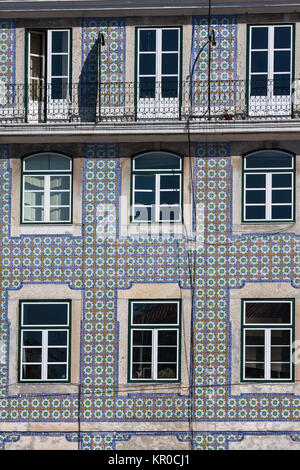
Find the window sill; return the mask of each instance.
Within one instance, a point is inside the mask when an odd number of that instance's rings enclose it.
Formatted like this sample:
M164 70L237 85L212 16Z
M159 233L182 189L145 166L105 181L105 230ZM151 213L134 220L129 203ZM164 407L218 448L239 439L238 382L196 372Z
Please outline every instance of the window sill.
M233 224L232 229L232 235L250 234L265 233L267 234L272 233L276 234L277 232L292 233L300 233L299 224L295 222L259 222L261 223L255 222L242 222L239 224Z
M21 394L53 394L79 394L79 389L78 385L67 383L59 383L26 383L12 384L8 386L8 396L13 396Z
M82 233L82 228L81 224L24 224L20 225L11 225L11 237L18 237L24 235L69 235L79 237Z
M120 385L118 395L123 396L134 394L134 395L139 394L151 394L156 393L186 395L188 395L188 388L186 384L178 382L174 383L175 382L167 382L163 383L159 382L147 382L149 383L141 382L129 382L126 384Z

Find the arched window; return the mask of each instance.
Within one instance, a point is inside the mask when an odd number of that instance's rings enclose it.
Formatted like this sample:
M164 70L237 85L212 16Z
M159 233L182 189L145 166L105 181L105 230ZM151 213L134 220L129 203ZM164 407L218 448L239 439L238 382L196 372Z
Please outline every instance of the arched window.
M243 222L284 222L293 221L294 217L294 187L295 169L294 156L289 153L277 150L261 150L245 155L243 161L243 196L244 200L243 209Z
M141 154L133 158L132 163L132 222L181 222L182 218L182 157L168 152L155 151Z
M22 166L22 223L50 223L54 224L61 223L71 223L71 217L72 175L72 160L70 157L56 153L49 153L45 152L32 155L23 159Z

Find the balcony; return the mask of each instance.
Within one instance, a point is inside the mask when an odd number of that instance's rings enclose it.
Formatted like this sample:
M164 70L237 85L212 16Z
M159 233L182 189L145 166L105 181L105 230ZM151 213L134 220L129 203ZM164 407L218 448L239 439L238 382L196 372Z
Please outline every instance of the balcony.
M100 91L96 83L82 83L65 86L33 86L0 84L0 124L27 123L93 123L100 124L106 122L167 121L235 121L298 119L300 108L297 98L297 82L290 83L241 81L221 81L205 81L183 82L180 88L176 82L159 83L145 82L139 84L131 83L103 83Z
M102 83L101 88L95 83L78 83L65 86L33 86L0 84L0 142L22 142L29 141L33 138L43 143L45 138L60 142L62 137L70 142L81 141L111 141L112 137L126 141L144 141L147 135L150 141L156 138L168 141L180 140L188 131L194 140L205 137L211 139L221 139L225 136L232 140L257 140L259 133L261 139L280 139L290 137L291 133L299 135L300 129L299 80L290 83L274 81L206 81L182 82L180 88L175 79L159 83L147 81L139 83Z

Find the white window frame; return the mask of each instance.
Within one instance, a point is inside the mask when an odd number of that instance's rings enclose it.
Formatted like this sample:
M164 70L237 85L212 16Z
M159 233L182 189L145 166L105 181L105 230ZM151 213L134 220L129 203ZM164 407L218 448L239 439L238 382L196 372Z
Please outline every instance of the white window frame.
M53 302L49 301L40 301L36 302L28 301L21 301L20 324L20 344L19 367L20 372L19 381L22 382L62 382L64 383L69 381L70 351L70 323L71 307L70 302L60 301ZM24 309L24 305L38 305L36 304L44 305L67 305L67 323L64 325L59 324L43 325L38 324L30 325L24 325L23 317ZM42 346L25 346L23 340L24 332L29 331L41 332L42 336ZM66 378L60 379L49 379L48 376L47 366L49 365L64 364L66 367ZM66 332L67 344L59 346L60 345L50 346L48 344L48 333L52 331L62 331ZM48 362L48 350L52 348L62 348L66 349L66 361L62 362ZM41 375L40 379L35 378L33 379L23 378L23 365L41 365ZM27 362L23 360L23 351L28 348L33 349L42 349L41 358L41 362Z
M284 154L292 158L292 167L270 168L267 167L263 168L247 168L247 158L264 151L264 150L255 152L251 152L243 157L243 222L253 222L257 223L270 222L280 223L281 222L291 222L294 220L295 204L294 198L295 186L295 159L293 155L287 152L273 150L274 154L279 153ZM252 174L259 175L265 175L266 184L264 188L247 188L246 183L247 176ZM279 219L272 218L272 206L287 206L291 207L291 218ZM278 191L287 190L291 191L291 203L272 203L272 191ZM272 179L275 174L286 175L291 175L291 179L292 183L291 187L277 187L273 188L272 183ZM265 208L265 219L248 219L246 215L246 209L251 206L254 207L260 206ZM265 203L246 203L247 191L265 191ZM267 157L265 157L266 161L267 163Z
M67 224L72 222L72 158L67 156L51 152L51 155L66 158L70 161L70 166L68 170L26 170L25 166L28 159L36 157L43 154L35 154L24 158L22 164L22 215L21 219L23 224ZM43 177L44 183L44 189L40 190L25 190L25 179L29 176L36 176ZM39 192L44 194L44 206L33 206L25 205L25 193ZM24 218L25 208L34 208L39 207L44 210L44 219L40 220L26 221ZM51 198L51 194L56 192L69 193L69 205L51 205L50 202ZM64 190L60 189L59 190L51 189L51 177L69 177L69 189ZM69 209L69 218L65 220L50 220L50 211L54 208L63 208L65 207Z
M243 307L242 330L242 354L243 358L242 371L242 380L248 382L291 382L293 379L293 362L292 358L293 352L293 329L294 325L293 320L293 301L288 299L284 300L280 299L260 299L262 300L254 299L242 299ZM290 376L287 378L271 378L271 332L278 330L290 331L290 343L289 347L290 351ZM285 303L290 305L290 323L246 323L246 303L272 303L276 304L281 303ZM260 345L246 345L246 332L251 331L264 331L264 362L264 378L252 378L246 377L246 364L251 363L251 361L246 361L246 347L263 347ZM280 345L273 345L273 347L280 347ZM286 345L281 345L281 347L286 347ZM253 361L256 363L259 361Z
M181 332L180 323L180 301L176 300L163 301L159 300L132 300L130 304L130 347L129 370L129 382L178 382L180 379L179 375L180 369L180 336ZM166 303L173 303L177 305L177 322L173 324L141 324L140 327L136 324L133 323L133 304L145 304L147 303L155 303L159 304ZM157 373L158 369L158 365L162 362L158 362L158 335L160 331L176 331L177 340L176 347L177 354L176 355L176 378L160 378ZM151 335L152 339L151 346L144 346L148 348L151 347L151 362L148 367L151 368L151 378L137 378L133 377L133 367L134 363L133 358L133 350L134 346L133 341L133 334L137 331L151 331ZM165 346L169 348L174 346Z

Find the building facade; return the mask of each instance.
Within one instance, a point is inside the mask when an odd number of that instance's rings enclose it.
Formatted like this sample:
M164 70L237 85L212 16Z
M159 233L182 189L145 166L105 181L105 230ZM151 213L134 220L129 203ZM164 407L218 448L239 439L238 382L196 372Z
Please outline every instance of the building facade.
M300 337L300 273L299 102L300 57L296 44L300 37L300 2L252 1L192 1L72 1L0 1L0 247L1 251L0 356L0 436L2 449L198 450L213 449L300 449L300 384L299 345Z

